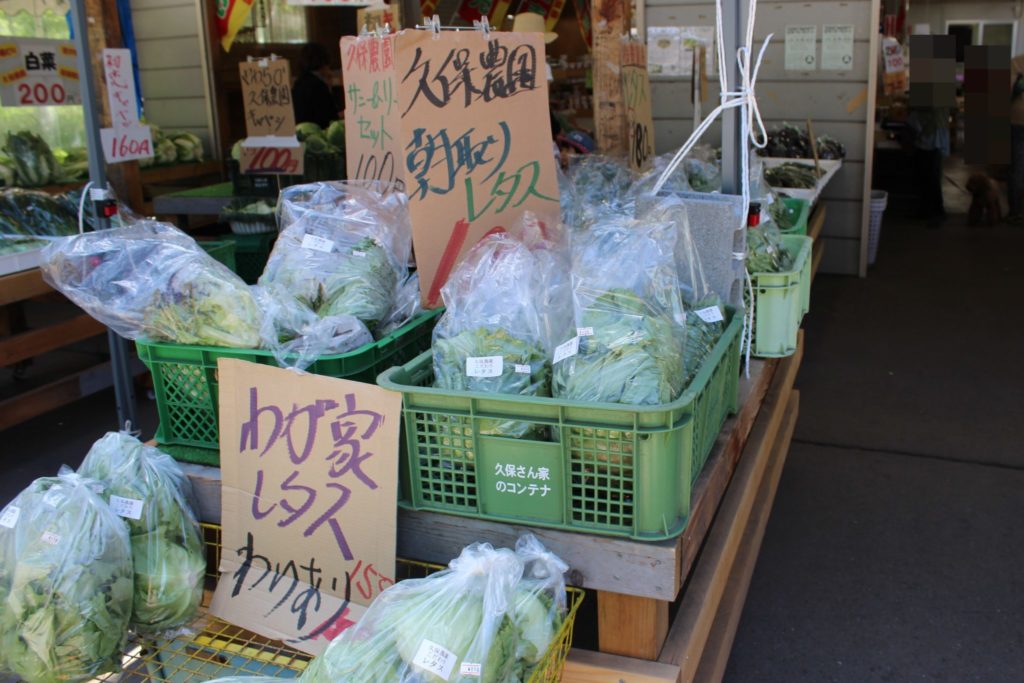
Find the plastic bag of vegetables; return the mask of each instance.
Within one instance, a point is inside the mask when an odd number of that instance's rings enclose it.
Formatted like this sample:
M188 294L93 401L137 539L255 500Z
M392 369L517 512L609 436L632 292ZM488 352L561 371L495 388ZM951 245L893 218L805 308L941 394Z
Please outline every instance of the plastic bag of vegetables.
M605 218L592 225L587 231L575 234L572 243L572 274L575 335L561 343L554 352L554 396L577 401L623 403L634 405L662 404L674 400L682 389L685 378L684 362L685 316L681 299L675 261L676 227L669 221L653 222L622 218Z
M377 683L384 680L414 683L510 683L523 680L519 675L535 665L533 651L547 639L549 611L540 596L548 578L532 579L521 594L518 589L523 583L524 560L518 553L477 543L466 547L447 569L422 579L402 580L379 595L359 622L334 640L321 656L313 661L302 677L302 683ZM527 596L538 596L539 606L530 602ZM520 594L523 608L517 612Z
M779 272L787 269L791 266L792 258L785 248L780 231L770 219L748 228L746 232L746 268L749 273L770 273ZM750 210L760 211L759 205L755 203Z
M46 281L91 315L126 338L250 349L259 345L260 312L249 289L239 277L207 254L192 238L170 225L152 221L140 221L123 228L91 232L58 239L43 250L40 268Z
M399 283L406 279L411 248L411 231L405 194L379 192L370 183L323 182L292 187L283 192L279 204L279 224L281 231L258 284L289 295L321 317L349 315L361 320L372 331L386 318L392 307Z
M527 681L540 663L556 636L565 618L567 603L564 575L568 570L568 565L550 551L532 534L525 534L516 541L516 553L524 565L523 577L516 587L512 620L519 633L512 676L506 680Z
M404 282L399 285L391 308L386 317L378 326L377 330L378 336L382 337L402 327L422 312L421 296L418 271L408 275Z
M206 561L204 544L191 502L191 485L178 465L170 456L124 432L110 432L94 443L79 469L79 475L104 482L112 509L125 519L130 533L134 573L134 598L131 625L134 630L143 633L155 633L185 625L196 615L202 595Z
M707 145L697 145L691 151L690 155L684 159L683 164L689 186L696 192L717 192L721 190L722 183L721 174L721 164L717 150Z
M550 396L551 369L541 308L545 289L541 263L522 242L506 233L496 233L486 237L473 247L441 290L446 309L433 331L433 362L435 385L442 389L539 396ZM481 433L513 437L539 436L532 424L514 421L486 420L480 424Z
M88 680L119 668L121 651L125 643L133 599L132 560L128 528L100 495L104 485L63 468L60 476L37 479L0 512L0 671L9 671L29 683L71 683Z
M630 190L637 178L629 168L625 160L601 155L586 155L576 157L568 172L572 188L572 197L574 206L569 213L571 220L570 227L576 229L584 227L603 215L620 213L626 210L631 195Z

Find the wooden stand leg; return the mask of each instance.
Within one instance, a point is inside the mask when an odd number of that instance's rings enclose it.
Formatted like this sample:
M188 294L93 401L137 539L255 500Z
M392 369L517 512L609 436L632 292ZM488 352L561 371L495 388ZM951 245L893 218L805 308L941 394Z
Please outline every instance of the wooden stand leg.
M668 614L669 602L604 591L598 591L598 626L599 648L601 652L649 660L657 659L668 632L669 622Z

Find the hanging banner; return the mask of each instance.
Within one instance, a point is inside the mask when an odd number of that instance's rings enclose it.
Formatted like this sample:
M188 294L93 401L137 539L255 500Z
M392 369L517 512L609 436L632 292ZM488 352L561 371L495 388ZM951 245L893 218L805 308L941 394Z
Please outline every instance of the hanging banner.
M313 375L232 359L219 360L221 441L222 521L221 576L209 611L218 617L311 654L319 654L333 638L357 621L373 599L394 582L397 510L398 443L402 395L367 384Z
M650 83L647 70L647 53L646 46L639 42L628 41L623 43L621 61L623 98L625 106L628 137L628 157L631 168L635 171L645 171L649 169L654 153L654 128L651 103Z
M785 29L785 39L784 66L785 70L808 71L816 69L816 51L817 25L787 25Z
M822 28L822 43L821 66L822 70L847 71L852 70L853 64L854 34L855 29L854 25L836 25L824 24Z
M0 36L0 104L6 107L32 106L81 105L79 75L77 68L77 53L73 42L35 38L20 38Z
M413 236L424 306L434 308L441 305L440 289L462 256L489 231L515 225L527 210L542 220L558 221L559 196L549 119L543 36L535 33L483 32L475 30L457 32L404 31L395 37L396 70L400 124L399 146L404 156L404 182L409 197Z
M340 40L343 81L345 85L345 122L347 178L355 180L374 180L404 192L403 156L400 137L401 113L398 105L394 55L395 36L391 35L380 36L370 35L358 37L346 36Z
M229 51L238 32L248 17L256 0L217 0L217 18L216 25L222 48L225 52Z

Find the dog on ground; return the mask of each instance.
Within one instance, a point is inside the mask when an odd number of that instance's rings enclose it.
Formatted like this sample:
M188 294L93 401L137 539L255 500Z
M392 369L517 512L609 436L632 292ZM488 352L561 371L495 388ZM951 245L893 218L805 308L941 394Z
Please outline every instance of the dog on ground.
M968 225L973 226L984 225L993 226L1001 221L1002 215L998 189L994 181L986 175L979 172L971 175L966 184L966 188L971 195L972 199L968 214Z

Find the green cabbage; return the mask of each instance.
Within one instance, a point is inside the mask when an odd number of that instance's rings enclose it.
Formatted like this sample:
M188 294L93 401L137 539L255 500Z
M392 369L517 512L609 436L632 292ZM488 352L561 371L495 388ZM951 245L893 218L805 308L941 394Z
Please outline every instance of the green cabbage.
M321 134L323 130L318 124L311 122L301 122L296 125L296 135L299 142L303 141L309 136Z
M330 144L340 149L344 149L346 145L345 124L342 120L332 121L326 131L326 138Z
M204 545L198 524L189 502L191 486L178 465L171 457L127 434L110 432L96 442L87 455L79 471L83 475L107 483L110 496L141 502L140 518L125 517L130 529L134 572L134 599L132 626L139 632L157 632L186 625L196 615L202 595L206 561Z
M0 512L4 524L0 526L0 670L10 671L29 683L71 683L88 680L118 669L132 610L132 560L128 529L96 491L103 489L101 483L64 471L57 477L37 479Z

